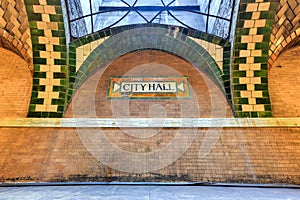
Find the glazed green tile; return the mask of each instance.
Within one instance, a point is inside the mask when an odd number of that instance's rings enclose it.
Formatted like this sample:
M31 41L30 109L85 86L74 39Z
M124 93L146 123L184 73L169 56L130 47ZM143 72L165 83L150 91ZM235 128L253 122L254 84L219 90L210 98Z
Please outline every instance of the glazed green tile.
M29 107L29 112L35 111L36 109L36 104L30 104Z
M41 116L41 112L29 112L27 116L27 117L32 118L40 118Z
M57 65L67 65L67 64L66 60L62 59L54 59L54 64Z
M267 63L269 58L267 57L254 57L254 63Z
M256 112L251 112L250 115L251 113L251 117L256 118L258 117L258 113Z
M36 51L45 51L46 49L46 45L45 44L41 44L33 43L33 50Z
M272 108L270 104L266 105L264 105L265 111L272 111Z
M250 118L251 117L251 113L249 112L238 112L236 113L238 117L245 118Z
M33 84L38 85L39 83L39 79L38 78L34 78L33 80Z
M25 3L25 6L27 14L31 14L34 13L33 6Z
M65 103L65 99L52 99L51 104L54 105L64 105Z
M256 103L259 104L270 104L270 98L256 98Z
M33 91L31 97L32 98L37 98L38 96L38 92L37 91Z
M245 84L236 84L238 85L233 85L234 90L247 90L247 85Z
M65 37L66 36L65 31L57 30L59 31L55 30L50 31L52 32L52 36L55 37Z
M60 8L61 4L61 0L47 0L47 5L52 5L59 6Z
M266 98L269 98L269 92L267 91L262 91L262 96Z
M59 44L62 45L66 45L66 38L65 37L61 37L60 39L59 37Z
M29 27L32 29L37 29L37 22L35 21L29 21Z
M53 91L56 92L66 92L66 90L65 86L53 86Z
M272 112L268 111L264 112L258 112L258 116L263 118L264 117L272 117L273 116Z
M49 14L50 20L50 22L62 22L63 20L63 15L53 14Z
M45 65L47 63L47 59L46 58L42 58L36 57L38 58L33 58L33 63L38 64Z
M267 77L268 75L268 71L264 70L255 70L254 73L254 77Z
M233 71L232 76L235 77L246 77L246 71Z
M33 57L40 57L40 51L33 51Z
M255 90L266 90L267 92L268 88L268 85L266 84L255 84L254 88L255 86Z
M43 85L33 85L32 90L35 91L40 91L44 92L45 90L45 86Z
M41 14L33 13L29 13L27 14L28 16L29 21L42 21L42 19Z
M43 104L44 103L44 99L40 98L32 98L30 102L32 104Z
M34 77L37 78L46 78L46 72L34 72Z
M61 112L62 113L56 112L58 113L54 112L49 112L49 118L59 118L63 117L63 113Z

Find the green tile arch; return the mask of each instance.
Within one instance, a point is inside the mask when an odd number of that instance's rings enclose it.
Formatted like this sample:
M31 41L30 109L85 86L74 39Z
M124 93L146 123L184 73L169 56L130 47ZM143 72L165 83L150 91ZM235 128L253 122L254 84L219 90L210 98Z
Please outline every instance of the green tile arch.
M86 44L96 39L107 36L111 36L106 40L93 51L83 63L75 76L75 63L72 67L73 75L71 78L72 86L68 92L69 96L68 99L70 100L74 90L80 86L93 71L100 67L105 65L120 56L133 51L148 49L153 49L163 51L174 54L185 59L210 76L226 95L229 100L231 100L230 81L230 61L230 43L222 39L199 32L182 28L177 32L174 33L174 27L159 25L150 25L140 26L129 26L118 28L108 30L104 32L99 32L79 39L72 42L72 46L70 49L74 58L76 54L76 47ZM198 38L220 45L224 47L224 59L224 74L219 68L214 60L205 49L189 38L187 36Z

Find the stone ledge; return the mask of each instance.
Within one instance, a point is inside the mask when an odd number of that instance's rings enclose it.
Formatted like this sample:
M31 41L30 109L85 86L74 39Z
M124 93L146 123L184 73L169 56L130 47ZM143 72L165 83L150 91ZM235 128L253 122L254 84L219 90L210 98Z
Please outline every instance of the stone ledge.
M19 128L17 127L40 128L47 128L51 127L56 128L116 128L122 127L135 128L162 128L160 127L169 128L244 128L267 127L265 128L274 127L300 127L300 118L130 118L68 118L2 118L0 121L0 128L8 127L12 127Z

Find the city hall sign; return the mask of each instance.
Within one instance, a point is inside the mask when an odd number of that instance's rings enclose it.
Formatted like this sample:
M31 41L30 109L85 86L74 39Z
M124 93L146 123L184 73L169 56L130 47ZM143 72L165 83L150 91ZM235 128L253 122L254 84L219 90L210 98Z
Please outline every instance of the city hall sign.
M173 76L171 77L110 77L109 81L107 98L122 98L145 99L158 99L179 98L186 98L190 96L189 85L188 78L183 76Z

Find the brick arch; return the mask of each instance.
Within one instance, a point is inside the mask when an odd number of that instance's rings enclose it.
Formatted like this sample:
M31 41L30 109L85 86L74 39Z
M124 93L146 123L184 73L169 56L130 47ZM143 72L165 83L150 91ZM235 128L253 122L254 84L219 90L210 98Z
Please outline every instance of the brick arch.
M8 50L13 52L18 55L25 60L32 75L33 73L33 62L31 56L32 55L29 55L27 50L23 45L23 43L19 40L15 38L7 32L7 31L0 28L0 47L1 47Z
M195 66L195 67L204 72L213 80L224 93L226 93L224 85L223 76L224 75L214 60L206 50L181 32L176 32L176 27L175 29L168 27L139 27L141 28L130 29L111 36L100 45L93 51L90 54L78 70L74 87L76 89L98 68L106 65L117 58L128 53L140 50L150 49L164 51L180 57L186 60Z

